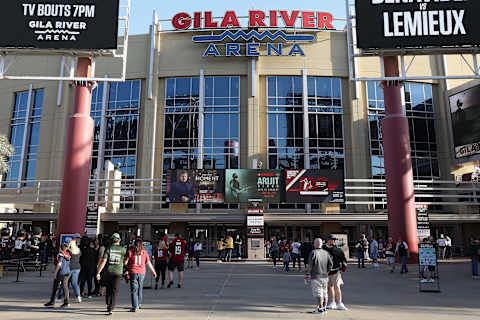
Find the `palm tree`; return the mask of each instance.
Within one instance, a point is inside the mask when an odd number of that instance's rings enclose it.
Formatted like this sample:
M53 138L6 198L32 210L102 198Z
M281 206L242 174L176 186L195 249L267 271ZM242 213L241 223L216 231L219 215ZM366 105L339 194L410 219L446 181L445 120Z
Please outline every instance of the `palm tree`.
M0 135L0 175L7 173L9 169L8 164L8 157L12 156L14 153L14 149L12 145L10 143L6 136Z

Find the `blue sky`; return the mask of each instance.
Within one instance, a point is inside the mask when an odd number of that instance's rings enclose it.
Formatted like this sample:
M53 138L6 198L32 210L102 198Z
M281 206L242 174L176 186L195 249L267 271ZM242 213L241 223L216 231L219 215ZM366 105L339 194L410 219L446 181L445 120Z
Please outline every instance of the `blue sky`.
M226 10L235 10L238 16L242 16L247 15L249 9L269 10L274 9L282 9L291 10L293 9L304 10L325 11L333 13L334 17L345 18L345 0L251 0L224 1L220 0L132 0L130 34L140 34L148 32L148 27L151 23L153 9L157 10L158 15L160 19L171 19L173 15L179 12L187 12L193 14L194 11L213 11L214 16L222 16Z

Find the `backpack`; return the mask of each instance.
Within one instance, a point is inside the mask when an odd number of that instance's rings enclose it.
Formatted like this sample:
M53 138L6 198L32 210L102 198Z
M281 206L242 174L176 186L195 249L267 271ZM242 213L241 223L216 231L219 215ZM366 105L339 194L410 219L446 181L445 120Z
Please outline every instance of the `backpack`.
M399 247L399 252L400 256L407 256L408 253L405 245L404 242L402 242Z

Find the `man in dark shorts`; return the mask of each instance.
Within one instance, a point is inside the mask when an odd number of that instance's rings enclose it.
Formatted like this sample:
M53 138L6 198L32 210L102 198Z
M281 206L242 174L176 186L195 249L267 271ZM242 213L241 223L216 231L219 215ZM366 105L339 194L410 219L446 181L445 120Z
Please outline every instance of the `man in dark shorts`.
M179 234L175 234L175 239L171 242L169 246L170 258L168 267L169 273L169 277L170 281L167 288L171 288L174 283L173 281L175 268L178 270L178 283L177 287L180 288L182 287L184 267L186 246L188 244L181 237Z

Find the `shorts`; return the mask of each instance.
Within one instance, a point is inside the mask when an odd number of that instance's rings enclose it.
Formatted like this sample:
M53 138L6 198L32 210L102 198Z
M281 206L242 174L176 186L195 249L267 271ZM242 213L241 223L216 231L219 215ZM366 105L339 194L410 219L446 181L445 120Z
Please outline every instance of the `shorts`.
M328 285L329 287L336 286L340 286L344 284L341 274L341 272L338 272L334 274L328 276Z
M311 282L312 293L313 297L318 298L322 300L328 298L328 286L327 288L328 283L328 279L319 279L321 280L312 279Z
M175 271L176 268L178 271L179 272L183 272L184 270L184 263L179 264L175 264L171 263L168 266L168 270L171 271Z
M395 264L395 257L387 257L386 260L386 262L388 265Z

